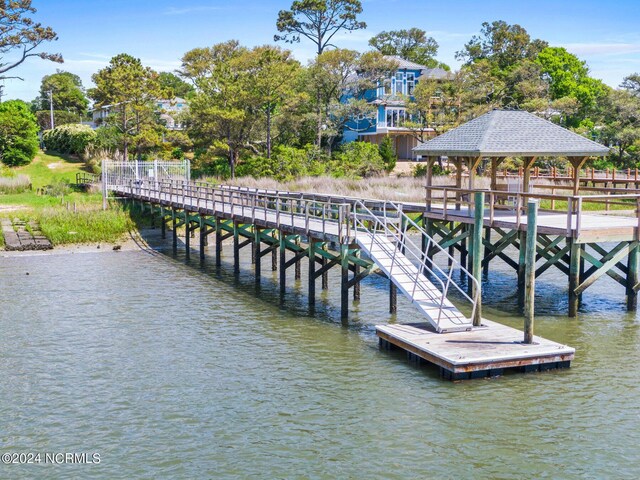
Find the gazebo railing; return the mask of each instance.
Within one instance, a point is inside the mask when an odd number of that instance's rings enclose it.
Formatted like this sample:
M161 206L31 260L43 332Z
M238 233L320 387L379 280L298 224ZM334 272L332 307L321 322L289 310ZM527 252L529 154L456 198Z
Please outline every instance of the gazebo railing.
M612 207L616 209L616 216L636 219L634 225L640 233L640 193L620 193L625 189L617 189L616 193L581 195L564 195L537 193L510 192L497 190L485 190L485 216L491 226L498 222L513 223L515 229L521 229L526 220L528 200L533 199L540 201L540 213L564 216L566 220L561 223L566 230L567 236L578 238L583 227L584 214L606 214ZM480 191L444 186L426 187L426 208L428 212L440 214L442 219L455 221L456 218L472 217L474 213L473 193ZM602 189L594 188L594 192Z

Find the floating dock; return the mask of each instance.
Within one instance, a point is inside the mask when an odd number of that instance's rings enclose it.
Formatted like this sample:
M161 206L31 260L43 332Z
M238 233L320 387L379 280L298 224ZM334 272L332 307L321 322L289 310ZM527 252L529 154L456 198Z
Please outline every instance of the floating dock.
M498 376L509 370L524 372L544 371L561 368L568 368L575 355L575 349L534 335L533 344L524 344L522 331L483 318L481 327L475 327L469 331L439 334L427 323L376 325L376 332L380 340L381 347L388 349L399 348L406 351L410 359L419 361L423 360L439 367L441 376L446 379L457 380Z

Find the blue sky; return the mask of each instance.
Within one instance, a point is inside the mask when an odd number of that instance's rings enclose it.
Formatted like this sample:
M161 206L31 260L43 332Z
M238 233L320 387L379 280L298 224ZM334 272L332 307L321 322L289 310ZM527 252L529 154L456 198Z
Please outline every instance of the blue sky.
M5 80L5 98L19 98L30 100L36 96L42 76L55 72L58 68L78 74L89 87L91 74L106 65L112 56L125 52L141 58L145 64L159 71L171 71L179 66L181 56L188 50L234 38L249 46L273 42L277 12L290 6L292 0L107 0L33 0L32 5L38 9L35 19L53 28L59 34L59 41L44 46L45 50L63 53L65 63L60 65L34 58L10 73L23 77L25 81ZM424 29L440 43L439 59L457 69L459 65L454 56L473 35L478 33L483 21L503 20L522 25L532 36L546 40L552 45L565 47L588 63L594 76L616 87L625 75L640 71L640 0L616 0L612 2L589 0L510 0L458 0L448 1L363 0L363 19L368 25L368 29L338 36L335 41L340 47L365 50L370 37L383 30L417 27ZM313 45L305 41L290 47L299 60L305 62L314 55Z

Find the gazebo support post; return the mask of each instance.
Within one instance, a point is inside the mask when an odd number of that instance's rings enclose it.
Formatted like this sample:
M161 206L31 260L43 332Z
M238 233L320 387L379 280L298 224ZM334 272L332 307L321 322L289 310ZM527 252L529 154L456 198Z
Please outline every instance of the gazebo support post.
M573 168L573 193L575 197L579 194L580 182L579 175L580 177L580 171L588 159L590 157L569 157L570 162Z
M537 157L525 157L523 160L523 176L522 193L530 193L530 182L531 172L530 170Z
M469 171L469 190L474 190L475 183L475 179L477 174L477 169L483 157L479 156L480 157L468 157L467 159Z
M462 159L459 157L454 157L453 160L456 169L455 184L456 189L462 189ZM460 210L460 194L456 192L456 201L455 210Z
M497 172L498 166L502 159L498 157L491 157L491 180L490 189L493 191L497 190Z
M426 176L426 183L427 187L432 187L433 171L433 165L435 161L436 157L430 156L427 159L426 169L427 167ZM432 190L429 188L427 188L426 196L427 210L431 212Z

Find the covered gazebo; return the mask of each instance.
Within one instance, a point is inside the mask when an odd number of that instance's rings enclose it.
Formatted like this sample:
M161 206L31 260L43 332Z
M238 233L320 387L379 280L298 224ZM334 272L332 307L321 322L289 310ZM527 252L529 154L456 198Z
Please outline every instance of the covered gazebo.
M577 195L579 188L579 172L589 157L608 155L609 148L525 111L493 110L414 148L414 153L427 157L428 165L427 186L431 186L431 166L438 157L447 156L456 166L456 188L462 188L462 165L466 164L469 176L469 190L473 189L478 167L483 158L491 158L491 189L496 190L496 172L500 162L509 157L523 157L523 173L522 192L529 193L531 168L538 157L567 157L573 168L573 192Z

